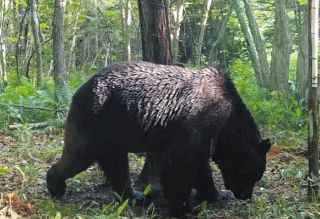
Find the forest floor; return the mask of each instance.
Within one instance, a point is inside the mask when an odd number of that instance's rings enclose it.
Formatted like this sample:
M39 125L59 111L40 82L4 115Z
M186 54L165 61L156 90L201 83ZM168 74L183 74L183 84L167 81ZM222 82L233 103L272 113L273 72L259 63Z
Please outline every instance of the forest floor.
M46 189L45 175L47 170L60 156L63 143L63 135L61 129L54 129L50 131L38 132L27 130L19 130L10 135L0 136L0 218L53 218L57 219L64 218L121 218L147 218L166 218L166 209L151 205L144 208L130 207L125 204L120 205L113 202L111 188L101 186L104 182L103 173L95 166L69 180L66 194L61 200L57 201L50 198ZM212 205L201 205L197 211L197 218L320 218L320 203L305 201L306 193L306 179L307 163L303 149L286 151L285 147L274 146L268 156L268 163L267 170L263 178L255 188L253 201L247 202L242 202L234 200L225 201ZM136 178L143 164L143 158L130 154L130 163L132 178ZM217 187L221 190L224 190L220 174L216 166L212 164Z

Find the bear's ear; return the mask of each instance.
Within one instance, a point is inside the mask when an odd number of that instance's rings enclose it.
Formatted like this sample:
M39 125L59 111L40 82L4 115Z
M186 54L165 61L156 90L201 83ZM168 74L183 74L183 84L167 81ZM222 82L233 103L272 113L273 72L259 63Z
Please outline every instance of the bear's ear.
M265 154L269 151L271 147L271 143L270 139L265 139L261 141L259 146L258 149L261 153Z

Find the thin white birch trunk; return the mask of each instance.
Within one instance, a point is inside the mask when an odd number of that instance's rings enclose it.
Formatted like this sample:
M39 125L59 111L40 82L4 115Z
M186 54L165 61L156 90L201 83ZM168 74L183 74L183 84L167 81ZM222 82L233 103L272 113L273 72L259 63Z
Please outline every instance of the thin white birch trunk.
M204 35L207 23L207 21L209 17L209 13L211 8L212 2L212 0L206 0L206 4L205 5L203 19L201 25L200 32L198 37L198 41L196 47L196 66L200 66L201 62L202 50Z
M127 49L127 60L130 61L131 61L132 57L131 48L131 37L132 15L132 9L131 0L127 0L127 18L126 22L127 28L127 35L126 39Z
M172 18L170 19L171 33L171 40L173 59L173 63L177 63L178 62L179 54L179 43L181 24L184 18L184 12L185 8L184 4L184 0L178 0L172 9Z
M75 51L77 36L76 34L77 28L80 12L80 5L77 11L74 23L72 34L72 38L70 48L69 62L68 65L69 72L72 72L76 67L76 60Z
M0 13L0 88L2 88L6 85L7 81L6 64L6 54L5 35L4 27L5 17L5 12L7 4L7 2L6 0L2 0L1 4Z
M37 8L36 1L34 0L29 0L29 4L31 13L30 19L31 17L31 25L34 42L34 46L36 53L37 73L36 82L37 80L37 85L38 87L42 87L43 83L43 69L42 58L41 45L39 31L39 23L37 15Z

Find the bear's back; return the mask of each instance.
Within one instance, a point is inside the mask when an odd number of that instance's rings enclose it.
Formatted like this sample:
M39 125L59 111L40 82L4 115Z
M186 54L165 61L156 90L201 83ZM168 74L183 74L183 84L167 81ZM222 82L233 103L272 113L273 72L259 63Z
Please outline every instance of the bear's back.
M145 62L134 62L132 63L119 63L106 68L92 78L90 83L92 87L93 95L93 111L97 113L102 110L105 105L113 97L120 101L129 112L137 115L146 130L151 126L166 126L169 121L183 118L202 109L208 102L223 98L223 85L227 77L214 68L207 68L197 72L184 67L161 65Z

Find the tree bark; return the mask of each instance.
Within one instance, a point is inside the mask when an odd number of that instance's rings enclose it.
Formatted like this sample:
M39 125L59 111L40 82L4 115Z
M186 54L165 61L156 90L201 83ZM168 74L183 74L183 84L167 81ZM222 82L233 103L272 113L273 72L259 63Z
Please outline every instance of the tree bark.
M140 23L143 56L143 60L160 64L171 64L172 60L170 40L166 2L165 0L138 0L139 7Z
M230 5L229 7L226 15L223 19L219 28L218 33L217 39L214 42L211 47L208 59L208 66L214 66L215 62L216 52L215 53L217 45L221 42L222 39L225 34L226 28L229 20L232 14L233 9L233 5Z
M203 19L201 25L200 32L198 37L198 41L196 45L196 66L198 66L199 67L201 63L202 49L204 36L205 30L207 23L208 18L212 3L212 0L206 0L206 4L205 5Z
M5 18L5 12L7 4L7 2L6 0L2 0L1 4L0 13L0 89L2 89L6 86L7 82L6 62L6 53L5 34L4 26Z
M184 12L185 8L184 4L184 0L179 0L177 1L176 1L172 11L172 18L170 24L171 37L171 41L172 55L173 63L177 63L179 59L179 43L181 24L183 22L184 16Z
M34 47L36 52L37 72L36 82L38 87L42 87L43 85L43 71L42 56L40 39L39 30L39 24L37 14L37 8L36 1L34 0L29 0L29 4L31 15L31 25L34 42Z
M304 16L302 27L299 36L299 49L297 62L296 73L296 86L299 98L300 99L305 99L308 97L307 92L309 78L308 76L309 70L309 66L308 62L309 58L308 37L308 34L306 34L308 31L308 13L307 8L306 6L304 11L303 18Z
M78 6L77 12L75 18L74 24L72 32L72 37L70 46L70 50L68 66L68 71L71 72L75 70L76 66L76 56L75 51L77 36L76 34L77 28L80 12L80 6Z
M234 0L234 7L236 11L237 17L241 27L243 33L245 38L246 44L248 51L249 57L252 63L258 85L262 87L264 86L264 81L263 74L261 70L261 65L259 59L254 42L248 23L247 23L244 15L244 11L239 1L240 0Z
M69 102L66 85L67 77L64 49L64 15L66 3L66 0L55 0L55 7L54 11L52 36L53 36L53 67L55 90L56 105L58 109L60 108L63 103Z
M130 61L131 61L132 57L131 50L131 34L132 18L132 5L131 0L127 0L127 20L126 18L127 26L127 35L126 39L127 51L127 60Z
M167 5L165 0L139 0L138 2L140 19L141 36L142 42L143 60L160 64L172 64L172 60L170 39L170 35L168 25ZM143 188L147 185L151 183L155 189L159 185L160 167L160 161L159 157L155 154L147 154L146 160L143 168L139 176L137 181L135 183L138 187Z
M122 32L123 38L126 43L124 46L124 50L126 53L126 58L124 58L128 61L131 61L132 57L131 50L131 34L132 16L132 9L131 0L120 0L120 4L122 19Z
M264 45L265 44L263 40L256 20L253 12L251 0L243 0L245 9L246 17L247 15L248 22L253 39L260 64L260 68L262 84L263 87L268 87L270 83L270 69L267 57L266 49Z
M318 51L319 29L319 0L310 0L309 3L309 49L310 53L309 60L309 70L311 70L311 86L309 96L309 124L308 147L308 162L309 167L308 176L308 199L310 200L319 199L319 151L318 145L319 137L319 130L318 125L319 116L317 95L318 83Z
M20 85L21 83L21 70L20 57L21 53L25 51L25 49L23 49L24 43L20 44L22 43L21 42L26 25L27 22L26 22L28 15L29 11L27 8L21 7L20 10L23 14L21 17L21 20L19 26L19 31L16 43L15 44L15 56L16 68L17 84ZM25 10L24 11L24 12L21 11ZM24 42L24 40L22 41ZM22 8L24 9L21 9Z
M286 0L276 0L275 5L275 23L272 52L271 65L271 80L270 87L272 90L276 90L284 92L288 91L289 70L291 45L291 39L287 11Z

